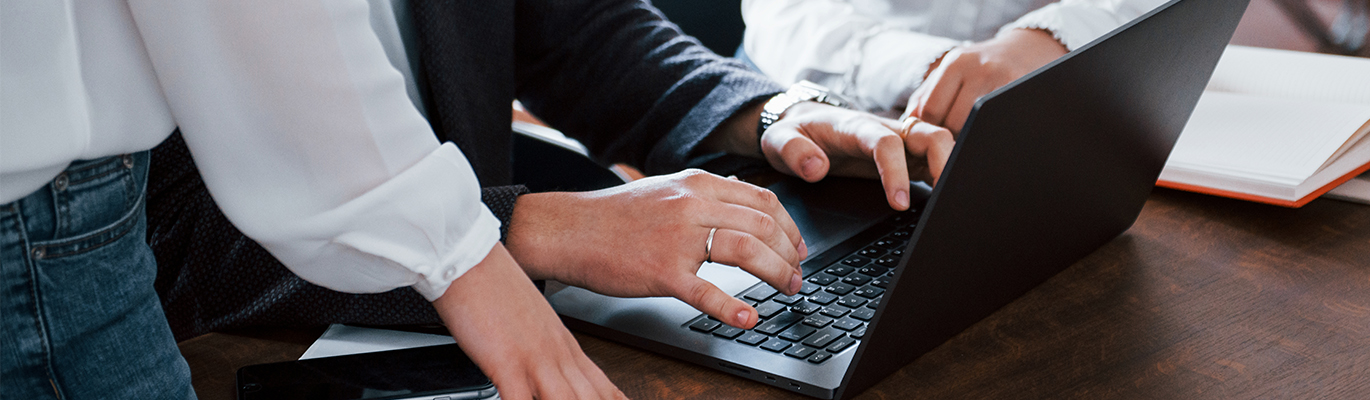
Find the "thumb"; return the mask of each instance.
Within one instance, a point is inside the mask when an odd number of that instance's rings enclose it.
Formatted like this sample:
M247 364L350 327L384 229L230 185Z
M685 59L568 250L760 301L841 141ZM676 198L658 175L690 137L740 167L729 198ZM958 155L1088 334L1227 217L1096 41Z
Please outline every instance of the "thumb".
M766 131L762 137L761 144L762 152L771 166L784 173L796 176L809 182L816 182L824 178L829 171L830 163L826 154L814 141L800 132L799 127L788 125L776 125Z

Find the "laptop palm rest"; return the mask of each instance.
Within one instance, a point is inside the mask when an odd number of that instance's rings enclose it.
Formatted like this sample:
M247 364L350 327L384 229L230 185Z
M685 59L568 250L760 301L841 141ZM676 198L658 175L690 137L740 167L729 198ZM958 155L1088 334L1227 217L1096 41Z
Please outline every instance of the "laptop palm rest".
M760 352L756 348L727 341L714 340L687 329L686 324L699 315L699 311L674 298L645 298L629 299L604 296L577 287L568 287L548 297L549 301L570 327L587 333L706 365L713 365L734 374L768 382L776 386L803 385L806 393L820 397L830 397L841 379L855 352L847 351L818 366L779 354ZM873 180L833 178L811 185L797 179L787 179L768 187L777 195L800 230L810 250L810 257L804 264L807 276L814 269L823 268L850 251L835 248L894 213L886 203L880 182ZM737 295L760 281L750 274L736 267L706 262L696 274L727 293ZM915 184L911 191L914 204L918 204L932 191L926 185Z

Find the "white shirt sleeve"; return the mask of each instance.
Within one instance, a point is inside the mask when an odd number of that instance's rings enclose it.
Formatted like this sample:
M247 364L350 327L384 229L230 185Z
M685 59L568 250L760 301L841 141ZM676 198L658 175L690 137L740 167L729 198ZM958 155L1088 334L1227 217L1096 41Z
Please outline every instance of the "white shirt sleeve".
M882 22L880 18L860 13L850 3L837 0L742 0L742 14L747 27L744 39L744 49L751 60L766 74L784 84L806 79L823 85L851 101L858 109L875 112L903 109L912 90L919 86L930 65L961 41L914 32Z
M1013 29L1041 29L1052 33L1056 39L1072 51L1086 44L1167 2L1167 0L1064 0L1046 6L1027 14L1002 28L999 33L1002 34Z
M439 145L426 121L408 99L401 74L390 65L369 20L366 0L223 0L189 1L131 0L131 10L175 119L216 202L233 223L304 279L331 289L348 292L379 292L410 285L430 301L442 295L454 280L483 259L499 239L498 220L482 205L476 177L462 153L452 144Z

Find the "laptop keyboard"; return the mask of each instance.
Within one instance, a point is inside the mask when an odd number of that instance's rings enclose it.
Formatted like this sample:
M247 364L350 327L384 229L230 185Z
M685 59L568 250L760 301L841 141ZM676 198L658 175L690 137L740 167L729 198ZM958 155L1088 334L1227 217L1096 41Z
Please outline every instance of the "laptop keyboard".
M893 276L917 220L915 213L903 213L892 218L893 228L888 224L877 224L887 230L884 235L822 269L809 274L800 292L792 297L784 295L762 281L737 296L755 307L759 315L759 321L753 329L745 330L727 325L703 314L685 325L690 330L725 340L729 340L814 363L821 364L841 352L855 347L865 335L868 322L872 319Z

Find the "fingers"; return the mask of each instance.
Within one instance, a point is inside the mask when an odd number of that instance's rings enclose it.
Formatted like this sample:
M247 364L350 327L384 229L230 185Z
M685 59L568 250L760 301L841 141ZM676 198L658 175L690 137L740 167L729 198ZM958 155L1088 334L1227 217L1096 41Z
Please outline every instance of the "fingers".
M715 234L712 251L712 260L719 263L736 266L759 278L788 295L792 295L798 292L802 284L802 273L797 264L789 264L767 246L752 235L729 229L719 229Z
M755 325L757 318L756 310L742 300L732 297L712 284L696 276L688 275L674 281L678 282L672 295L704 313L729 325L744 329L750 329Z
M932 73L920 86L918 92L924 93L918 101L916 111L914 115L934 125L944 125L949 113L964 83L961 69L955 67L960 53L954 50L946 56L939 68Z
M765 213L773 219L775 227L782 231L791 246L799 248L799 260L807 257L807 250L800 232L792 218L774 193L767 189L733 179L729 179L718 183L714 192L715 196L721 201L746 207ZM759 233L766 233L759 230L740 229L748 232ZM757 220L757 223L764 225L764 221ZM779 242L767 242L776 246Z
M594 387L600 398L605 399L625 399L627 398L607 377L600 368L587 357L578 357L579 367L583 372Z
M1000 84L987 78L981 78L964 84L949 108L944 126L951 131L954 135L960 132L964 126L976 102L983 96L998 88Z
M891 207L897 210L907 210L909 206L909 174L905 154L904 144L898 136L886 135L876 140L870 151L870 155L875 162L879 176L887 197L887 201Z
M581 369L577 362L572 361L571 365L564 366L560 369L564 380L569 383L570 388L577 398L582 399L594 399L607 398L600 395L597 387L595 386ZM557 395L568 392L552 392L551 395ZM552 396L543 396L544 399Z
M921 157L926 161L927 165L928 180L935 185L943 170L955 145L954 139L949 130L925 123L919 123L912 127L904 139L903 143L907 152L914 157Z
M709 228L720 228L720 231L730 230L757 240L761 247L757 249L775 255L778 261L792 271L799 271L799 264L802 260L799 250L780 227L780 222L769 215L747 207L731 204L723 204L710 214L698 216L700 224ZM713 261L721 262L718 251L720 240L725 239L716 235L713 244Z
M770 164L782 172L799 177L809 182L817 182L827 175L829 164L828 158L819 146L811 139L800 132L798 125L778 124L765 132L762 142L762 152Z

